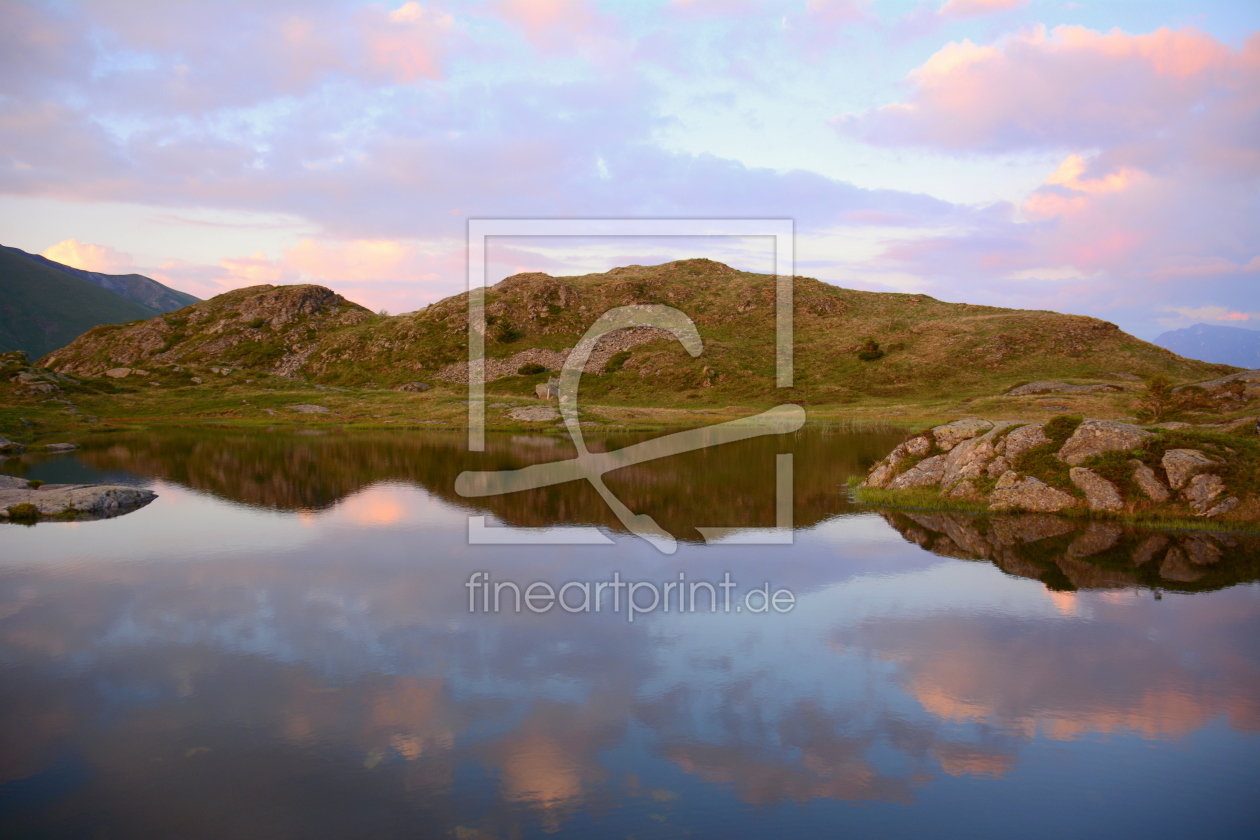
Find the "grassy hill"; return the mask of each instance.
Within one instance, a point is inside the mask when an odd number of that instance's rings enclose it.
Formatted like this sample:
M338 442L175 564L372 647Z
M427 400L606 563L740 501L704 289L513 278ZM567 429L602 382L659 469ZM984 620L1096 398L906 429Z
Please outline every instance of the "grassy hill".
M80 278L41 264L7 248L0 248L0 351L23 350L35 357L64 346L89 329L101 323L118 323L150 318L157 314L155 310Z
M199 298L172 289L139 274L111 275L77 269L12 247L0 246L0 351L22 350L35 358L63 346L94 326L145 319L198 302Z
M774 279L701 258L575 277L524 274L509 277L486 292L490 394L529 395L548 373L516 374L527 363L554 369L593 320L612 306L653 303L674 305L695 320L706 346L695 360L673 339L644 333L605 339L621 352L598 354L582 384L584 398L611 405L758 406L791 401L813 406L991 398L1025 382L1049 379L1113 383L1116 390L1131 388L1134 379L1162 373L1177 381L1197 381L1232 372L1234 368L1189 360L1126 334L1112 324L1088 317L943 302L924 295L852 291L802 277L795 278L795 388L774 389ZM42 362L63 373L93 376L116 366L222 365L294 376L335 387L391 388L415 380L462 389L467 330L466 295L453 296L416 313L393 317L376 315L318 286L258 286L229 293L138 325L98 327Z

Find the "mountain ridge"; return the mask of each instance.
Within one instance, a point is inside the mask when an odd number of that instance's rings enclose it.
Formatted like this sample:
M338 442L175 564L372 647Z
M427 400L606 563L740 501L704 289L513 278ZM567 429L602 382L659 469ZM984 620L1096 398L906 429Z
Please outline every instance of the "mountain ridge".
M786 399L809 404L842 404L866 397L883 399L991 396L1030 381L1048 379L1131 380L1161 373L1180 381L1199 381L1234 372L1235 368L1190 360L1129 335L1110 323L1085 316L942 302L921 294L862 292L803 277L794 277L795 383L792 389L775 389L775 278L693 258L652 266L624 266L604 273L562 277L538 273L516 274L486 290L486 346L489 392L533 393L533 384L553 371L597 316L618 305L667 304L688 313L703 336L704 352L694 360L671 336L648 336L641 344L612 333L603 341L624 343L619 352L599 354L599 365L588 365L583 395L617 403L756 404ZM467 363L467 293L454 295L412 314L379 316L323 287L306 285L239 289L138 325L98 327L40 363L59 372L94 377L111 367L216 364L261 371L344 387L399 387L419 378L458 385L457 371Z
M1199 323L1186 328L1166 332L1157 337L1153 343L1186 357L1214 363L1228 364L1249 369L1260 368L1260 331L1242 328Z

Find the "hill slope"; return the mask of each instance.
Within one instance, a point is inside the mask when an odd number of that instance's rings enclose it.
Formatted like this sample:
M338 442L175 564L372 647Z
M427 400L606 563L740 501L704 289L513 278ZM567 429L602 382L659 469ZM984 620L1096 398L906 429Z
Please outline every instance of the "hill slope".
M814 405L847 403L859 399L917 399L992 396L1023 382L1048 379L1120 379L1164 373L1179 381L1197 381L1232 372L1233 368L1189 360L1126 334L1112 324L1088 317L941 302L923 295L852 291L802 277L795 278L795 388L774 389L774 278L698 259L575 277L524 274L509 277L486 292L490 392L529 394L546 374L516 375L529 362L554 370L592 321L612 306L657 303L678 307L694 320L705 342L703 355L693 360L677 342L648 331L607 337L583 380L583 395L609 404L682 405L758 405L790 400ZM466 380L467 301L463 293L404 316L378 316L318 286L258 286L229 293L134 326L97 328L41 362L59 372L93 376L115 366L232 365L345 386L392 387L417 379L456 384ZM869 338L884 355L869 361L858 357Z
M1197 324L1190 327L1164 333L1155 339L1155 344L1186 357L1215 363L1226 364L1252 369L1260 368L1260 331L1231 327L1202 324Z
M159 282L139 274L113 275L89 271L68 266L36 254L30 254L19 249L7 246L0 246L4 251L88 282L145 306L157 313L169 312L200 301L195 296L170 288Z
M23 350L34 358L66 345L84 332L102 323L118 323L150 318L157 314L155 310L92 283L14 253L7 249L0 249L0 351Z

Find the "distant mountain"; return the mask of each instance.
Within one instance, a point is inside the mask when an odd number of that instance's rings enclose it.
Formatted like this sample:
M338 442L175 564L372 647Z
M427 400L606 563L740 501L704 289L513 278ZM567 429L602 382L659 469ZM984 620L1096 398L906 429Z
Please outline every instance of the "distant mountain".
M165 312L173 301L175 309L184 306L183 298L196 303L196 298L170 289L146 277L131 275L121 277L85 272L11 248L0 246L0 351L22 350L35 359L64 346L94 326L148 319ZM106 280L163 305L160 309L119 293L104 284Z
M1224 364L1250 369L1260 369L1260 331L1240 328L1202 324L1197 324L1187 328L1166 332L1155 339L1154 343L1185 357L1213 363Z
M195 296L169 288L157 281L139 274L111 275L71 267L36 254L29 254L17 248L0 246L7 251L94 284L160 313L173 311L200 301Z

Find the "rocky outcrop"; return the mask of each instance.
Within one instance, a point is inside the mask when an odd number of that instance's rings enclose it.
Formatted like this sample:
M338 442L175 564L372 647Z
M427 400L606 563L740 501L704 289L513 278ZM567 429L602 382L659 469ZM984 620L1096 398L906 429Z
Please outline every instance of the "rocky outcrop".
M1059 459L1072 466L1079 465L1089 458L1106 452L1131 450L1140 446L1144 439L1151 437L1152 433L1132 424L1109 420L1085 419L1057 453Z
M1035 512L1056 512L1072 506L1076 503L1076 499L1069 494L1055 489L1031 476L1020 476L1013 471L1008 471L999 480L988 500L992 510L1021 510Z
M25 446L21 443L12 441L0 435L0 453L11 454L18 454L25 450Z
M1026 396L1050 393L1088 394L1120 391L1124 389L1114 385L1104 384L1076 385L1067 383L1050 381L1038 381L1019 386L1008 391L1004 396Z
M872 469L862 487L891 490L934 489L946 500L980 500L996 511L1018 510L1051 513L1075 507L1113 514L1134 513L1158 504L1167 506L1169 516L1260 518L1260 501L1230 490L1226 477L1246 474L1247 469L1225 463L1243 456L1217 439L1207 438L1204 445L1209 452L1172 445L1187 438L1183 430L1153 430L1110 420L1085 419L1074 426L1059 420L1047 425L1004 421L996 423L970 418L935 427L906 439ZM1055 456L1049 460L1039 455L1031 460L1024 457L1039 447ZM1119 467L1113 455L1118 451L1125 460Z
M32 488L27 480L9 476L0 476L0 519L18 521L44 518L72 516L76 519L96 519L113 517L142 507L156 498L156 494L148 490L118 485L70 485L48 484Z

